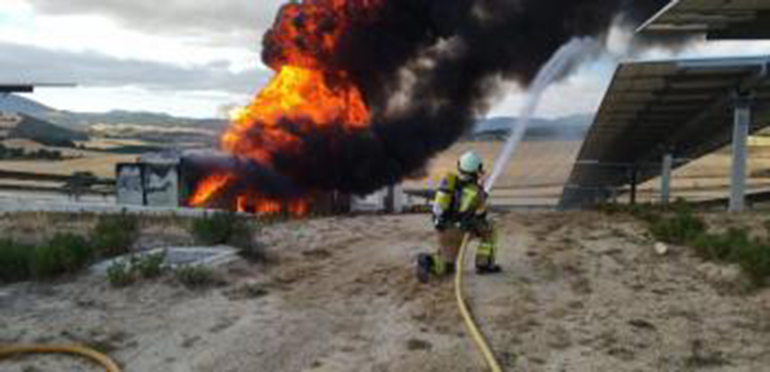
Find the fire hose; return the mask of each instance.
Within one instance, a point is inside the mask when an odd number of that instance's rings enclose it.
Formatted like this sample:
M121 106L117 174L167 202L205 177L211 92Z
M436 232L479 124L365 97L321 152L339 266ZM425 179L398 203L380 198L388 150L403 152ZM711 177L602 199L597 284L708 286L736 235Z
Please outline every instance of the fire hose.
M459 253L457 263L455 278L455 294L459 310L466 327L478 349L482 354L486 364L492 372L502 372L500 365L493 353L486 339L479 329L479 328L472 316L464 297L463 286L463 277L464 259L467 248L470 241L470 234L465 234Z
M103 366L106 372L122 372L117 364L106 355L90 348L84 346L74 345L0 345L0 360L21 354L36 354L40 353L53 354L65 354L74 355L86 358Z

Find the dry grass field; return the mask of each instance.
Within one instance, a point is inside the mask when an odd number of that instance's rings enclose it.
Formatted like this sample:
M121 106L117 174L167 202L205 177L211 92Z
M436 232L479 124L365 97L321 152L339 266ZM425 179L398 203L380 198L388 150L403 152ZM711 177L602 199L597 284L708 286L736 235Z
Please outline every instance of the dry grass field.
M134 162L138 155L114 154L68 148L46 147L34 142L26 140L7 140L2 142L5 146L24 149L28 151L36 151L44 148L61 152L63 156L70 159L57 161L43 160L10 160L0 161L0 170L59 175L70 175L75 172L91 172L101 178L115 178L115 164L123 162Z
M672 197L690 200L705 200L726 197L729 191L732 156L731 148L726 148L694 161L674 171L672 181ZM753 140L749 149L748 168L748 188L750 192L765 191L770 190L770 143ZM640 186L640 200L645 201L657 200L660 194L660 179L654 179Z
M523 143L508 166L507 170L498 182L492 195L495 202L508 205L555 205L561 195L563 187L569 176L581 145L581 141L530 141ZM727 196L730 182L731 152L729 147L694 161L676 170L672 180L672 197L693 200L713 199ZM405 185L407 189L432 188L436 186L443 174L454 169L458 157L467 150L474 150L485 159L488 169L492 169L495 159L503 144L499 142L464 142L454 146L434 159L430 164L425 177L408 181ZM749 190L754 191L770 190L770 143L754 137L751 142L748 167L749 179ZM639 197L640 201L653 201L660 197L660 179L656 178L647 182L640 186Z
M581 145L580 141L529 141L523 142L499 180L493 193L493 199L497 203L524 205L555 205L562 192L562 188L569 175ZM474 150L484 159L488 172L493 169L495 160L503 145L501 142L463 142L454 146L434 159L429 166L426 177L406 182L405 188L434 188L446 172L456 169L456 163L461 154L469 150Z
M137 155L107 154L100 153L97 155L87 155L82 158L58 161L4 161L0 162L0 170L26 172L61 175L69 175L75 172L91 172L98 177L109 178L115 178L115 164L122 162L132 162L136 160Z
M493 192L494 203L508 205L545 206L557 204L581 146L581 141L528 141L521 144ZM675 171L673 181L673 196L693 200L724 197L728 193L731 154L728 148L699 159ZM30 172L61 175L68 175L74 172L91 172L100 177L113 178L116 163L136 161L137 155L111 154L84 150L50 148L62 151L65 156L75 156L79 158L57 161L0 161L0 170ZM485 159L488 171L492 169L496 158L503 145L501 142L460 142L431 161L424 175L404 182L407 189L435 188L445 172L455 169L457 158L467 150L474 150ZM751 142L749 164L749 188L753 191L770 190L770 143L754 137ZM660 196L659 180L655 179L641 185L639 198L643 201L654 201ZM34 150L41 149L40 145L27 141L15 141L7 144ZM107 147L130 143L104 141L101 145Z

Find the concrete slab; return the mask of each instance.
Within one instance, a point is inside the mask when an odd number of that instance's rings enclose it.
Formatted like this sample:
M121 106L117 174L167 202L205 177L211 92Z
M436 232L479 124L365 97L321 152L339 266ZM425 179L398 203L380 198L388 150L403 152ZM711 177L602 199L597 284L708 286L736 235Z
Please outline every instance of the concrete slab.
M105 275L108 268L116 262L127 262L133 257L137 256L141 257L165 252L165 256L164 265L172 269L184 266L198 266L215 267L234 261L238 256L238 249L229 246L219 245L221 246L201 247L176 247L160 248L122 256L101 262L91 266L90 270L93 274L100 275Z

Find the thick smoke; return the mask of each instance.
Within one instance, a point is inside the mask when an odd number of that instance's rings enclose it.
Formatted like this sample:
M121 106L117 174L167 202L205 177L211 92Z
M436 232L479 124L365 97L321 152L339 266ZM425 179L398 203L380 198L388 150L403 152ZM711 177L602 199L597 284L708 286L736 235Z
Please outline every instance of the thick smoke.
M494 97L499 96L502 82L514 80L526 86L555 51L572 37L605 37L611 27L621 21L634 27L667 4L667 0L348 0L344 11L328 12L320 24L306 22L305 11L329 0L306 0L290 14L281 14L274 28L264 38L263 58L267 65L275 67L286 62L287 38L279 37L281 22L291 22L301 33L289 39L290 47L312 57L313 65L334 72L345 71L362 90L373 115L371 129L352 133L333 126L315 127L299 121L280 123L305 139L302 153L276 154L273 167L297 187L308 190L336 190L358 194L364 194L400 180L423 167L432 156L450 146L471 127L476 119L486 114ZM333 50L323 46L324 33L340 32L340 22L346 22L340 41ZM254 186L275 189L263 183Z

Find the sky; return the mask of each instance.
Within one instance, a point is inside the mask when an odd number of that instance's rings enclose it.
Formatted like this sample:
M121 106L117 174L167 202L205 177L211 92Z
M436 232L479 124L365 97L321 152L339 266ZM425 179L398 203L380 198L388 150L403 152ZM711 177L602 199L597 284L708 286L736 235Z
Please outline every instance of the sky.
M191 117L222 117L233 105L244 105L273 75L260 61L261 36L271 24L277 10L286 0L220 0L216 1L184 0L165 1L147 0L0 0L0 82L76 82L77 88L39 89L31 98L58 109L93 112L114 110L151 111ZM624 46L628 36L619 31L610 38L607 52L584 64L567 78L548 89L537 113L541 117L556 117L594 112L599 105L618 61L626 60ZM634 57L640 59L770 54L770 41L741 43L731 42L708 43L699 42L677 51L651 50ZM511 84L489 116L515 116L524 102L525 91Z

